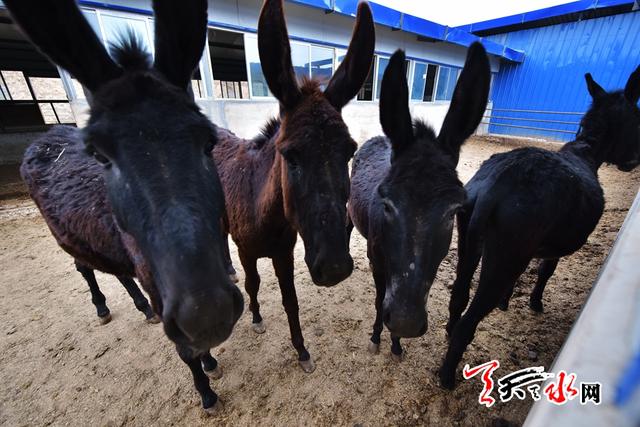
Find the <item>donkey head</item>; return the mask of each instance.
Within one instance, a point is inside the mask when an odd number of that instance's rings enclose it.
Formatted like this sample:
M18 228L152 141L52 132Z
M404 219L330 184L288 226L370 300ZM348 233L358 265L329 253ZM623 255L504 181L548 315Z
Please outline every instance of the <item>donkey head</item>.
M166 334L174 341L199 351L206 350L224 341L230 334L243 309L243 299L237 288L231 284L222 262L220 219L224 209L223 193L213 161L207 154L216 140L214 126L199 110L188 91L191 75L203 51L207 21L207 0L178 3L168 0L153 1L155 16L155 62L140 46L132 34L112 51L113 60L102 45L73 0L7 0L6 4L16 20L35 45L54 62L67 70L91 92L91 115L83 135L88 152L104 165L104 176L109 200L116 221L133 252L137 269L141 266L153 276L154 288L149 290L156 312L162 315Z
M374 27L371 11L365 2L359 5L355 28L346 57L323 92L316 81L306 80L299 86L292 66L291 53L285 21L282 0L266 0L260 16L258 31L259 52L263 71L270 90L280 102L281 127L276 142L281 168L285 215L302 237L305 247L305 260L315 284L322 286L335 285L350 275L353 268L353 261L349 254L349 237L346 226L346 204L349 194L348 163L355 151L356 146L341 115L341 109L356 95L366 78L372 62L375 42Z
M585 76L588 90L593 100L592 106L581 121L581 135L585 136L590 135L601 144L595 149L602 161L614 164L622 171L630 171L640 164L640 110L637 105L640 97L640 65L630 76L623 91L607 92L596 82L588 72Z
M429 291L441 262L448 252L455 213L464 201L465 191L455 172L461 145L473 133L480 121L486 106L490 81L490 70L487 55L481 44L475 43L470 47L464 68L456 86L448 113L437 138L433 129L417 119L412 125L408 102L409 97L406 77L405 54L399 50L393 55L383 77L380 102L380 117L382 128L390 141L392 149L391 167L378 188L378 194L372 205L372 217L378 218L376 231L379 235L371 238L378 239L383 255L386 289L383 305L383 320L392 334L401 337L413 337L423 335L427 329L427 314L425 308Z

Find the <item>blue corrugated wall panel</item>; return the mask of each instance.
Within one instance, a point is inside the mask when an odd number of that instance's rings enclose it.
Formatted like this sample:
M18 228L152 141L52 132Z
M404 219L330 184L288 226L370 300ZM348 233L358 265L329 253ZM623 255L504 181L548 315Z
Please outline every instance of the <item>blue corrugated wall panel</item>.
M564 123L551 123L546 121L580 122L581 114L522 113L497 110L522 110L553 111L567 113L582 113L588 109L591 100L586 88L583 74L590 72L596 81L607 90L623 89L631 72L640 64L640 11L622 14L490 36L488 39L526 52L525 61L518 64L504 61L494 81L492 96L494 109L489 130L493 133L540 137L564 141L571 141L579 125ZM557 129L572 132L566 133L524 129L507 125ZM494 118L501 117L514 117L518 119Z

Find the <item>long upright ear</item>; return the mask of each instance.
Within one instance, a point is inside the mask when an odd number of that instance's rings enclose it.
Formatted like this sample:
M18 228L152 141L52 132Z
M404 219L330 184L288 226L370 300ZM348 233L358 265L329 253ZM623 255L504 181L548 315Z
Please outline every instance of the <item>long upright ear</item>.
M350 44L345 58L330 81L325 91L325 95L331 104L339 111L357 94L367 77L372 64L375 46L375 28L371 11L367 2L361 2L358 7L356 22Z
M286 110L291 109L297 104L301 97L301 93L294 72L291 57L291 51L283 8L283 0L265 0L260 16L258 26L258 47L262 70L270 90Z
M449 152L457 164L460 148L467 138L474 132L481 120L486 107L490 85L491 75L489 61L485 50L481 43L475 41L469 48L465 64L455 88L450 106L438 137L439 141Z
M153 0L153 6L155 21L155 56L154 67L158 70L173 84L185 90L189 87L192 75L203 53L206 38L207 26L207 0L190 0L186 1L164 0Z
M390 139L394 154L397 154L410 144L413 138L413 131L411 118L408 103L408 85L406 79L406 70L405 55L402 50L397 50L391 58L383 76L380 98L380 121L384 132Z
M104 47L78 8L74 0L6 0L4 2L15 21L36 47L53 62L65 69L92 92L105 83L121 75L121 69L112 60Z
M588 91L593 99L595 99L600 97L606 95L606 91L594 80L590 73L586 73L585 78L586 82Z
M640 98L640 66L638 66L634 72L630 76L625 87L624 93L626 98L635 106Z

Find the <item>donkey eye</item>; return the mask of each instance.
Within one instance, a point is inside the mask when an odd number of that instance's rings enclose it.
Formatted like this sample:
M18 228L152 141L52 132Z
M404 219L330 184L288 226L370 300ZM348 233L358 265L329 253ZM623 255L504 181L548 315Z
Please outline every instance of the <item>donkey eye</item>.
M210 156L214 148L215 143L213 142L215 141L210 141L205 144L204 154L207 156Z
M107 165L111 163L110 162L109 159L104 156L96 151L94 151L93 156L95 160L99 163L103 165Z
M294 170L299 168L299 163L296 154L291 150L289 150L285 152L284 151L283 156L286 161L289 168Z
M391 219L393 217L395 210L391 202L387 200L383 200L383 208L385 216L387 219Z
M85 149L87 153L88 154L92 156L97 162L105 166L110 164L110 160L106 157L97 151L93 146L94 145L87 144Z

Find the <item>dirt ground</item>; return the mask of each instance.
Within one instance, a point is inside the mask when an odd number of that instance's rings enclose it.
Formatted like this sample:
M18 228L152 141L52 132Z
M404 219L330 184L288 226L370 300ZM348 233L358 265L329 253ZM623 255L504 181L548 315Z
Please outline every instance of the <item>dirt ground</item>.
M120 284L111 276L97 274L113 316L111 324L99 326L87 286L75 269L71 257L59 249L33 204L26 198L0 200L0 425L222 425L417 425L495 425L522 424L533 401L514 399L488 409L478 404L479 379L463 381L458 373L459 386L452 393L438 388L436 373L447 346L444 328L456 259L456 239L441 266L428 303L430 329L422 338L403 340L407 358L399 364L390 359L389 335L385 331L380 355L372 356L366 350L374 315L374 289L366 255L366 242L355 231L351 246L356 268L351 277L332 289L314 287L304 264L302 244L296 248L296 277L303 330L308 348L317 363L316 371L307 375L298 367L273 270L267 259L258 263L262 281L260 300L268 332L257 336L250 328L250 314L246 310L229 341L213 351L226 375L211 385L223 400L226 409L213 418L204 415L188 369L183 365L159 325L147 325ZM526 304L535 279L533 264L520 280L508 312L495 311L481 325L462 362L474 365L496 358L503 363L498 375L531 365L549 367L578 313L627 213L640 183L640 170L626 175L607 165L599 171L607 199L605 215L583 249L561 261L544 294L545 314L535 315ZM458 168L464 183L491 153L512 149L515 144L496 139L475 140L464 146ZM234 252L234 263L240 265Z

